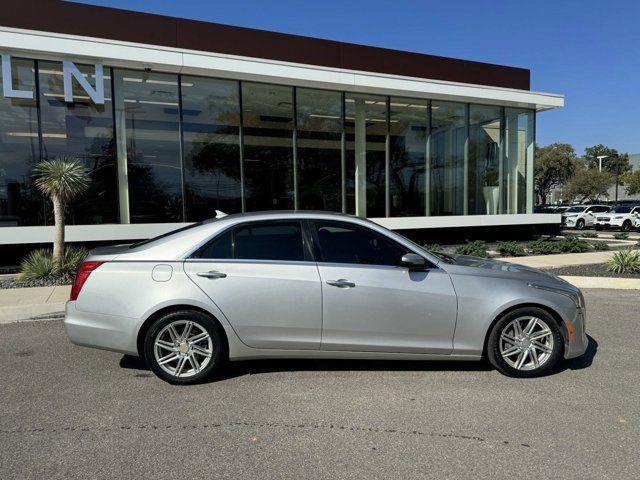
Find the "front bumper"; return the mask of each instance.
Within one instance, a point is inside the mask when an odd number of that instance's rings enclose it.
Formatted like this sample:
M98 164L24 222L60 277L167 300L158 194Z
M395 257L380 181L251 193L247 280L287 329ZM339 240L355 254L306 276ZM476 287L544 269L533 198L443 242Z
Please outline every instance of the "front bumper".
M611 219L609 220L598 220L594 221L594 226L604 228L621 228L624 221L625 220Z
M138 321L134 318L104 315L80 311L76 307L76 301L67 301L65 309L64 329L71 342L77 345L114 351L131 355L138 355L137 344Z
M583 307L577 309L573 321L566 324L564 329L565 345L564 358L569 359L578 357L585 353L588 347L589 342L586 332L586 309Z

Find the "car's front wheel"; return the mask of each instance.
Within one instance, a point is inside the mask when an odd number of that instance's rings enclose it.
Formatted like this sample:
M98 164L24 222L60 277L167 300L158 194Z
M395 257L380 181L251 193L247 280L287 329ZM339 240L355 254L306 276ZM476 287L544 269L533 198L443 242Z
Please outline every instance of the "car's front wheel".
M623 232L628 232L631 230L632 226L631 221L627 220L625 220L622 225L621 230Z
M158 319L147 331L144 342L144 356L147 363L154 373L167 382L177 384L191 384L200 382L209 377L220 368L224 358L224 343L218 326L213 319L204 313L197 311L184 310L169 313Z
M494 326L489 337L487 347L487 356L492 365L503 374L514 377L528 378L543 375L551 370L560 359L563 351L562 335L557 323L549 313L542 309L531 307L516 309L503 316Z
M583 219L578 219L576 223L576 229L579 230L583 230L585 227L585 220Z

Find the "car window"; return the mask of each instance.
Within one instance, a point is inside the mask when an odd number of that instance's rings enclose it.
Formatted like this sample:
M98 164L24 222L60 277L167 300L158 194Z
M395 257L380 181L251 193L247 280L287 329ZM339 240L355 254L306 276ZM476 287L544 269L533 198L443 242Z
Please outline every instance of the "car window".
M372 265L399 266L403 255L409 252L407 248L376 232L363 227L336 222L314 222L315 230L319 244L321 261L333 263L365 264Z
M234 232L235 254L235 259L271 260L292 261L304 261L304 249L300 222L269 222L258 224L251 224L236 228Z
M216 237L192 256L193 258L210 259L229 259L233 258L232 237L232 233L230 229L224 233Z

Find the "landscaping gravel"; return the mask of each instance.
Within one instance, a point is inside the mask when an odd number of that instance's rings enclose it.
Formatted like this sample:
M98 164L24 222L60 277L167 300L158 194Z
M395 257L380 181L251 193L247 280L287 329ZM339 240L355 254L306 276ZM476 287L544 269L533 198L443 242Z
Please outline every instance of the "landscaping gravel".
M44 279L25 281L20 281L13 279L5 279L0 281L0 289L11 289L18 288L37 287L58 286L71 285L73 280L69 279Z
M603 263L599 264L594 264L569 266L547 269L544 270L556 275L576 276L599 277L631 278L640 278L640 274L618 274L607 270L607 263Z

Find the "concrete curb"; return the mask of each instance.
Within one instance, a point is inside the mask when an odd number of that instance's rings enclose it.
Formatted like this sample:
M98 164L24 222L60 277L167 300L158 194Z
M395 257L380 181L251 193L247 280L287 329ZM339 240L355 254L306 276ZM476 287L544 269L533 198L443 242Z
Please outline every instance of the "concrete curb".
M560 277L578 288L591 289L614 289L627 290L640 289L640 279L632 278L597 277L569 276L560 276Z

